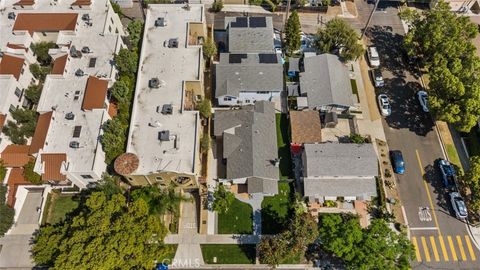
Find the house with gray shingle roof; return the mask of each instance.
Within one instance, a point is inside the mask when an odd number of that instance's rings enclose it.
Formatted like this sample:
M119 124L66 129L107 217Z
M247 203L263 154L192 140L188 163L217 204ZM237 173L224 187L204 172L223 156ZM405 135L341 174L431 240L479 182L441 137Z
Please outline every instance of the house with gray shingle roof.
M278 194L278 181L279 177L278 158L278 152L276 140L276 129L274 104L270 102L259 101L254 105L245 106L238 110L216 110L213 117L214 123L214 136L223 146L223 158L226 163L226 180L235 184L247 184L249 193L262 193L266 195Z
M216 84L215 96L219 106L230 106L249 105L261 100L268 101L275 101L280 99L280 95L284 88L283 75L283 67L280 55L272 53L268 54L263 53L257 54L251 53L245 54L221 53L219 63L215 66L216 70L215 80Z
M271 17L225 17L225 28L228 32L228 51L231 53L274 53L274 47L273 24Z
M304 72L300 72L300 95L302 99L306 98L307 102L305 108L298 109L308 109L324 111L344 111L353 108L358 101L353 93L348 70L346 66L333 54L321 54L323 55L306 56L304 59Z
M311 202L322 202L326 200L337 200L340 196L347 200L368 200L377 195L375 178L378 176L378 160L372 144L330 143L322 143L320 144L304 144L304 150L302 154L304 195Z

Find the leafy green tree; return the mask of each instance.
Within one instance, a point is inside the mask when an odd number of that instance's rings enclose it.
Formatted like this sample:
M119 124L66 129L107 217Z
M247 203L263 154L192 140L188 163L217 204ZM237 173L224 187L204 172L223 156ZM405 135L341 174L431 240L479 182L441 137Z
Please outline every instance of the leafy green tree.
M26 180L33 184L41 184L42 182L41 176L35 172L34 171L35 160L30 160L24 167L24 176Z
M35 79L39 80L42 84L45 81L46 77L50 72L51 71L51 67L49 66L41 66L35 63L36 64L31 64L29 67L29 69Z
M470 167L468 171L464 175L460 177L462 184L468 188L470 192L468 198L468 207L471 212L477 213L480 209L480 156L472 156L470 159Z
M37 104L38 104L39 101L41 96L42 90L42 85L39 85L31 84L26 90L25 94L26 98L30 100L32 103Z
M113 176L107 173L103 173L102 178L98 183L96 187L96 190L103 192L107 197L107 198L111 198L111 197L116 194L120 194L124 193L120 186L120 180L118 176Z
M175 215L179 215L180 204L182 201L186 201L189 199L174 191L176 190L172 187L163 190L156 186L150 186L139 189L132 191L132 199L135 200L141 199L145 201L148 205L150 214L159 215L163 215L167 213L167 212Z
M223 9L224 5L224 4L223 0L216 0L212 5L212 11L215 12L219 12Z
M317 48L323 53L329 53L336 54L345 61L353 60L359 57L365 52L359 41L359 37L353 28L342 19L338 18L334 18L326 23L325 28L320 28L317 33Z
M122 12L121 9L121 8L119 4L113 1L110 1L110 2L112 6L112 8L116 14L117 13L119 16L124 14Z
M235 200L234 194L226 190L224 185L219 185L216 189L213 195L214 196L213 209L218 212L223 213L227 212L229 208Z
M1 237L10 229L13 224L14 220L14 216L15 212L14 209L5 204L5 199L7 191L7 186L5 185L0 185L0 218L0 237Z
M206 118L210 118L211 114L211 110L212 106L211 105L211 101L208 99L204 98L200 103L198 106L198 109L202 117Z
M126 136L127 128L124 123L121 122L119 117L115 117L115 118L106 122L103 126L104 133L101 138L101 142L103 149L105 153L105 162L110 165L114 160L117 157L123 153L125 148L126 140Z
M262 237L257 249L259 254L261 263L266 264L274 268L280 264L284 260L286 255L288 254L288 250L289 246L288 239L284 238L281 234L279 234L269 237Z
M133 92L128 83L122 80L117 80L114 84L111 90L112 95L117 101L122 102L126 102L131 100Z
M141 44L140 42L142 37L144 24L141 20L133 20L128 24L127 29L131 43L135 48L137 50L140 48Z
M206 42L203 45L203 53L205 58L209 59L214 56L217 55L217 48L215 43L213 39L209 38L208 38Z
M127 49L122 48L117 55L114 56L114 60L119 71L121 75L124 75L135 76L137 69L138 59L138 55L136 51L131 51Z
M149 214L148 205L144 200L140 199L127 204L126 198L120 194L116 194L109 198L103 192L95 192L79 207L77 216L70 216L61 224L43 226L35 237L32 253L36 264L57 269L151 269L155 261L162 261L170 250L162 243L167 231L159 217Z
M205 132L202 137L200 143L200 148L202 153L208 151L210 148L211 140L209 134Z
M7 172L7 168L4 165L3 159L2 161L0 158L0 182L4 182L3 181L5 177ZM4 198L2 197L0 197L0 198Z
M17 109L11 113L12 117L14 118L15 122L9 120L3 129L3 133L9 137L13 144L26 144L28 138L32 137L35 131L37 115L35 111L31 110Z
M409 55L419 56L422 61L418 64L423 64L429 73L429 107L437 119L453 124L457 130L467 132L474 126L480 115L480 59L476 54L476 50L472 41L478 33L478 27L467 17L452 13L449 4L440 0L433 8L420 14L410 11L406 11L400 15L409 21L409 33L405 36L404 43Z
M54 42L39 42L37 43L33 43L31 44L31 48L34 54L37 58L37 60L41 65L46 66L51 64L52 57L48 54L49 49L54 48L58 47L57 46Z
M296 51L300 49L301 43L301 26L298 14L296 10L294 10L290 15L287 21L286 26L285 35L287 52L289 55Z

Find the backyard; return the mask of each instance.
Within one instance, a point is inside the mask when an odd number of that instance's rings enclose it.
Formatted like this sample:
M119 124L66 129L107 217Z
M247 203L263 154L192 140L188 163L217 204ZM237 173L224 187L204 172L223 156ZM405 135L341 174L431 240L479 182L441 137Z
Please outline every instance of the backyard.
M293 198L292 190L289 183L285 181L278 182L279 189L279 193L275 196L265 197L262 202L262 234L277 234L285 230L286 226L291 215L291 209Z
M280 159L280 179L292 179L293 177L292 168L292 164L290 151L289 130L289 121L286 114L276 114L276 124L277 136L278 156Z
M64 220L67 214L77 208L79 203L77 199L76 199L74 195L62 195L51 191L47 198L47 202L45 208L45 214L43 218L43 224L49 223L50 224L55 224L60 222Z
M256 246L252 244L245 244L241 245L231 244L202 244L201 247L203 257L206 264L254 264L256 256ZM216 256L216 261L213 260Z
M218 213L218 234L253 234L253 211L252 207L248 204L235 199L233 203L225 213Z

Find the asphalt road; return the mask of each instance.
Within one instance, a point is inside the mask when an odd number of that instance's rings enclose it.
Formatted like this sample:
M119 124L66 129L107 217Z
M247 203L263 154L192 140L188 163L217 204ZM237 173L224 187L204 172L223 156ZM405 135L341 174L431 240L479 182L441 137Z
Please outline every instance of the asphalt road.
M377 94L385 93L390 97L392 105L392 115L383 119L383 124L390 150L402 150L406 166L406 171L404 175L397 175L398 187L410 229L412 243L418 248L412 265L413 269L480 269L480 251L474 246L474 240L469 237L466 225L455 217L445 190L443 189L436 161L443 156L439 138L429 114L422 111L415 94L421 87L419 79L410 72L403 60L401 52L402 36L404 32L401 22L397 15L398 11L397 6L393 3L388 5L382 4L378 5L382 10L375 12L367 36L369 42L376 46L381 56L382 72L385 82L385 87L377 90ZM373 5L368 5L364 2L357 4L360 18L351 22L358 29L362 28Z

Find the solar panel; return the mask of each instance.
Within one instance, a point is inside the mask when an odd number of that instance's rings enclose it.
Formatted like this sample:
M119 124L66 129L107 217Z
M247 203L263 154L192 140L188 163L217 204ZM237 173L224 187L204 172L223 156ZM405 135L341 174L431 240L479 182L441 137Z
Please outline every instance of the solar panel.
M264 17L250 17L249 20L249 26L252 28L265 28L266 26L266 18Z
M97 58L90 58L89 64L89 68L91 68L95 67Z
M233 28L244 28L248 27L248 18L244 17L238 17L237 16L236 21L232 21L230 26Z
M229 54L229 62L230 64L237 63L241 63L243 58L247 58L247 54Z
M81 133L82 126L76 126L74 127L73 138L77 138L80 137L80 133Z
M266 63L270 64L273 63L278 63L277 55L275 54L259 54L259 62L262 63Z

